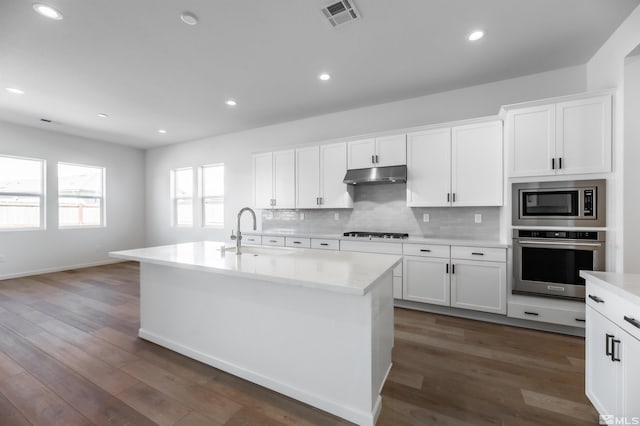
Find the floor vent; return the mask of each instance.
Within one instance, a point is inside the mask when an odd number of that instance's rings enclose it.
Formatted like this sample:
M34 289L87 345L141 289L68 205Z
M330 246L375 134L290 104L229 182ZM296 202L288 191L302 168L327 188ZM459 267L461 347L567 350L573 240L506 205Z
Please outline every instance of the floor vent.
M325 16L329 21L333 27L338 26L347 22L359 19L360 16L352 0L342 0L331 4L322 9Z

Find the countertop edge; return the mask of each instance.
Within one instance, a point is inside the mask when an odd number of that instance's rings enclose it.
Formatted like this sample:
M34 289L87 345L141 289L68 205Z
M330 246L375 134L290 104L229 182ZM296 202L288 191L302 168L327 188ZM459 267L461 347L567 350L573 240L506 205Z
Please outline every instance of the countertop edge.
M599 274L614 274L618 276L623 277L629 274L618 274L613 272L595 271L580 271L580 276L586 280L590 280L596 284L601 286L610 291L623 298L632 299L633 303L640 305L640 295L628 290L621 287L611 282L607 281L607 279L603 277L599 276ZM640 278L640 275L637 276Z

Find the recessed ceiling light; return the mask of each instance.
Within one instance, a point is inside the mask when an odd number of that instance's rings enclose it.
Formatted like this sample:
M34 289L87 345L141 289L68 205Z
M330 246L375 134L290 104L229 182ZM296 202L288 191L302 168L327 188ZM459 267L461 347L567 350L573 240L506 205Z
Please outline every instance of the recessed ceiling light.
M485 33L483 30L478 30L471 32L467 37L469 41L475 41L479 40L484 37Z
M40 3L34 3L33 8L37 13L45 17L56 20L63 20L63 14L51 6Z
M180 15L181 20L186 24L192 26L196 25L198 23L198 19L196 15L190 12L185 12Z
M327 81L331 79L331 75L327 73L323 73L319 75L318 78L323 81Z
M237 102L235 100L231 99L228 100L224 103L229 106L233 106L232 107L237 105Z
M10 87L5 88L6 91L13 94L17 94L21 95L25 93L25 92L19 89Z
M160 134L165 134L168 132L164 129L159 129L158 132Z
M101 118L105 118L109 117L109 115L105 113L98 113L97 116Z

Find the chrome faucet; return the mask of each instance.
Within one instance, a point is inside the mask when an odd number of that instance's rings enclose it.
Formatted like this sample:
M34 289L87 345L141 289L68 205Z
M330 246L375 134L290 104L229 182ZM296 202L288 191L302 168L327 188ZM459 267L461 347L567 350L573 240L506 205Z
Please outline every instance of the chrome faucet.
M253 228L254 232L257 228L256 221L256 214L252 209L248 207L244 207L238 212L237 217L237 235L234 235L232 228L231 240L236 240L236 255L241 255L241 246L242 234L240 228L241 217L244 212L248 210L251 214L253 219Z

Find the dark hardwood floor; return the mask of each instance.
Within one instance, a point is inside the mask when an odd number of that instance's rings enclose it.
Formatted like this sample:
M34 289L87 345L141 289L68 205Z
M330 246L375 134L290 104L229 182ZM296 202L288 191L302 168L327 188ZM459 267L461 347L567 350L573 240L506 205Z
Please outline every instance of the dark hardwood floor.
M0 425L74 425L97 424L130 425L278 425L287 424L334 425L347 423L338 418L145 341L138 338L138 267L134 262L0 281ZM574 425L597 424L596 412L584 396L584 339L399 309L395 309L396 330L392 372L383 390L383 406L378 425Z

